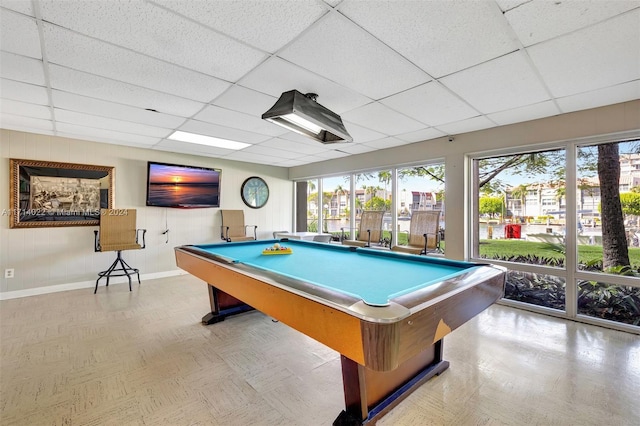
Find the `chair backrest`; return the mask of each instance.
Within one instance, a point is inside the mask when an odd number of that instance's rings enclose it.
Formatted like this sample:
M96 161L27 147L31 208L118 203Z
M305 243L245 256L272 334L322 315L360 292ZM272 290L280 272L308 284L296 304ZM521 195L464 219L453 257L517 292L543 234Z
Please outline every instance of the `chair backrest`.
M274 231L273 233L273 237L274 239L279 238L278 235L278 234L282 234L289 233L289 231Z
M321 242L326 243L330 242L332 238L332 235L330 234L324 234L322 235L318 235L313 237L313 241L317 242Z
M142 248L137 242L136 220L137 214L136 209L102 209L100 219L100 232L99 243L101 251L116 251Z
M440 210L429 210L427 211L413 211L411 217L409 235L408 245L420 246L424 246L424 235L427 234L427 249L433 249L437 248L439 227Z
M246 235L246 231L244 217L244 210L220 210L222 218L222 227L229 227L228 235L230 238L237 237L243 237Z
M370 232L370 239L371 243L377 242L382 239L382 228L384 213L384 211L363 211L360 220L358 228L358 234L356 240L363 241L369 241L369 230Z

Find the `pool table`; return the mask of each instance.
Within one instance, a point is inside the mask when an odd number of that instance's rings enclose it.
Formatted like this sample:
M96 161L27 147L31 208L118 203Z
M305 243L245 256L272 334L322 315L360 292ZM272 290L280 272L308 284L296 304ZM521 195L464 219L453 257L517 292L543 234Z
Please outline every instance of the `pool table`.
M398 253L389 251L284 239L182 246L175 248L177 266L208 283L211 312L203 317L203 323L212 324L247 310L256 309L323 343L341 354L345 408L336 418L334 425L373 424L421 384L448 368L449 363L442 359L443 337L490 306L504 294L505 269L489 265ZM264 255L263 251L277 243L290 248L291 254Z

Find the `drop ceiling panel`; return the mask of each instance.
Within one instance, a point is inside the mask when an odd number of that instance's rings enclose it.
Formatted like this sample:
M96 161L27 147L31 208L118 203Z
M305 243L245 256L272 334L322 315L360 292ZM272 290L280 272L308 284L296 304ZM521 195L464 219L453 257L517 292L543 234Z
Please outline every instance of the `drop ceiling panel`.
M484 1L469 2L437 1L418 1L404 2L400 8L393 2L376 2L373 8L370 2L358 1L346 1L339 8L341 12L434 77L440 77L486 61L516 50L517 45L506 30L506 23L500 10L494 2Z
M195 25L180 16L147 2L114 1L96 1L70 0L62 2L55 0L42 0L41 6L43 19L66 28L172 63L213 76L234 82L266 57L262 52L199 25Z
M94 135L99 139L116 143L127 145L130 143L137 145L151 146L159 142L160 138L151 137L139 135L135 135L128 133L111 130L85 126L74 124L57 122L56 127L58 131L79 136L85 138L88 136Z
M425 127L425 125L401 114L379 103L372 103L365 106L349 112L343 115L343 119L354 122L362 126L372 129L385 135L394 135L418 130Z
M52 88L98 99L144 108L150 108L163 113L179 116L189 117L201 110L205 105L202 103L117 81L98 76L77 71L54 65L50 65L50 72Z
M297 159L304 155L299 153L266 146L262 144L259 145L253 145L249 147L243 149L242 151L246 153L258 154L262 154L267 156L280 158L285 159Z
M357 143L361 143L369 141L383 138L385 135L379 132L374 131L366 127L360 126L354 123L345 120L344 123L345 127L349 133L353 137L353 141Z
M535 104L494 113L487 115L490 119L500 125L505 125L547 117L559 114L560 112L555 103L551 101L546 101Z
M120 81L163 92L203 102L208 102L220 94L231 85L227 82L159 60L146 56L51 25L44 25L45 42L47 49L49 62L55 64Z
M20 0L0 0L0 6L1 6L14 11L31 16L34 16L32 6L30 1Z
M500 6L501 10L505 12L513 9L520 6L525 3L526 3L532 0L496 0L496 3Z
M363 30L338 14L328 14L315 25L279 53L279 56L373 99L379 99L428 81L429 77L418 68Z
M358 154L375 151L377 148L363 144L349 143L351 144L341 144L341 146L336 148L340 151L345 152L351 154Z
M56 108L54 112L57 123L67 123L107 130L116 128L119 132L137 135L148 136L156 138L156 142L171 133L171 130L155 126L149 126L128 121L108 118Z
M232 110L260 117L265 112L275 104L277 97L270 96L256 91L239 86L233 86L214 101L213 104Z
M288 132L285 128L276 125L265 120L258 116L242 113L216 106L210 105L195 116L194 119L220 125L262 134L272 136L278 136Z
M185 122L185 118L161 113L148 111L144 109L83 96L67 92L52 90L53 105L57 108L65 109L71 111L82 112L93 115L134 122L164 128L174 128L179 126Z
M402 145L406 145L405 141L392 137L388 137L382 139L366 142L364 145L378 149L384 149Z
M310 161L305 161L304 158L300 158L302 159L291 159L278 162L278 166L283 167L293 167L302 165L310 163Z
M566 34L611 18L634 8L640 7L640 2L627 0L621 1L582 0L578 1L534 1L524 4L505 13L505 17L523 44L529 46Z
M113 135L100 135L96 134L96 136L92 140L96 142L137 148L148 149L152 147L147 143L143 143L129 139L125 140L121 140L110 136ZM58 129L56 132L56 136L65 138L85 140L87 139L86 129L82 129L80 133L67 132L68 125L63 125L62 128L66 130L62 130Z
M557 101L563 112L569 112L591 108L595 108L607 105L630 101L636 99L640 99L640 79L635 81L584 93L558 99Z
M51 120L47 120L7 113L3 113L0 119L0 126L7 129L20 130L24 128L35 130L45 130L48 132L53 132L53 124Z
M0 100L0 109L3 114L11 114L21 116L26 116L38 119L51 120L51 109L47 106L38 105L5 99Z
M302 157L302 159L300 160L304 161L304 164L318 163L322 161L326 161L326 158L318 157L314 155L310 155L306 157Z
M296 154L296 156L305 155L313 155L322 152L326 150L323 145L317 144L313 145L309 144L304 144L293 141L280 138L273 138L259 144L263 147L271 147L275 149L282 150L286 150Z
M562 97L640 79L640 8L635 10L597 25L527 48L528 53L554 96Z
M494 123L484 116L475 117L457 122L441 125L436 128L448 135L452 135L474 131L481 130L487 128L493 127L496 125Z
M429 128L420 130L395 136L398 139L411 143L429 140L441 137L447 135L442 132L434 128Z
M296 89L303 94L310 93L318 94L317 102L339 114L371 102L369 98L304 69L274 56L258 67L241 80L241 85L273 96L277 98L284 92ZM292 87L292 82L295 82L295 87Z
M431 82L392 96L381 101L381 103L388 106L393 109L428 125L433 126L458 121L478 115L480 113L470 106L459 97L455 95L441 84L435 82Z
M531 67L525 55L521 52L516 52L484 63L440 79L443 84L463 99L470 103L474 108L485 114L519 107L544 101L550 98L539 78ZM482 84L477 83L482 80Z
M327 8L321 6L317 0L281 0L276 3L257 0L229 2L225 1L200 1L184 0L180 1L168 0L156 0L157 3L205 25L265 51L273 53L292 40L320 17L327 12Z
M349 153L341 151L337 149L332 149L334 150L329 150L321 152L314 155L317 157L325 159L332 159L345 157L350 155Z
M270 164L274 164L283 160L275 156L269 156L262 154L258 154L247 152L242 150L238 151L235 151L223 157L226 159L237 161L253 163Z
M46 90L44 87L5 79L0 79L0 96L4 99L14 100L41 105L48 105L48 98Z
M0 64L3 64L0 68L0 77L4 78L37 85L44 86L45 82L43 68L43 62L39 60L6 52L0 52Z
M42 59L40 41L35 20L17 13L3 10L0 14L0 50L38 59Z

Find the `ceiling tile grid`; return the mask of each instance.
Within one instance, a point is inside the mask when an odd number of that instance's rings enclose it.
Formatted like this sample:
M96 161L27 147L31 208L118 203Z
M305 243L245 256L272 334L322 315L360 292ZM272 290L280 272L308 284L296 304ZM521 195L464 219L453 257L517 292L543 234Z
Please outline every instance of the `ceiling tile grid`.
M69 0L61 2L57 0L39 0L44 20L79 33L123 47L194 70L234 82L264 59L265 53L188 20L176 14L145 1L127 1L121 0L99 1Z
M43 29L48 61L50 65L54 64L68 68L143 87L149 89L203 102L208 102L219 95L230 87L230 83L213 77L156 59L116 46L99 41L52 25L44 24Z
M38 59L42 59L42 52L38 30L36 21L33 19L14 12L3 10L0 16L0 51L19 54L24 56Z
M516 0L480 0L472 2L391 0L280 0L276 2L212 0L0 0L0 126L7 129L80 138L87 140L287 167L291 167L498 126L511 124L640 98L640 0L565 0L561 2ZM324 145L260 119L284 91L294 90L318 94L317 102L341 115L353 143ZM177 129L251 144L237 151L164 139Z

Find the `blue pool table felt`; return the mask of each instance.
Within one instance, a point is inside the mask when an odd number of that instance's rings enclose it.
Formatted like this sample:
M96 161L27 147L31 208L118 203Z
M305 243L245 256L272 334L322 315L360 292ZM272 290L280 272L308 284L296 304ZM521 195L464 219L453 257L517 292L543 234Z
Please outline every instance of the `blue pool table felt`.
M350 295L363 300L366 304L374 306L387 306L392 299L453 277L467 270L458 263L450 265L445 263L433 263L426 261L421 257L420 261L407 259L410 255L400 255L388 252L376 253L376 249L358 249L354 252L343 246L332 246L320 243L281 242L281 244L292 249L294 253L284 256L262 256L262 250L279 241L265 240L246 243L233 243L193 246L199 249L222 256L228 259L261 269L271 271L279 274Z

